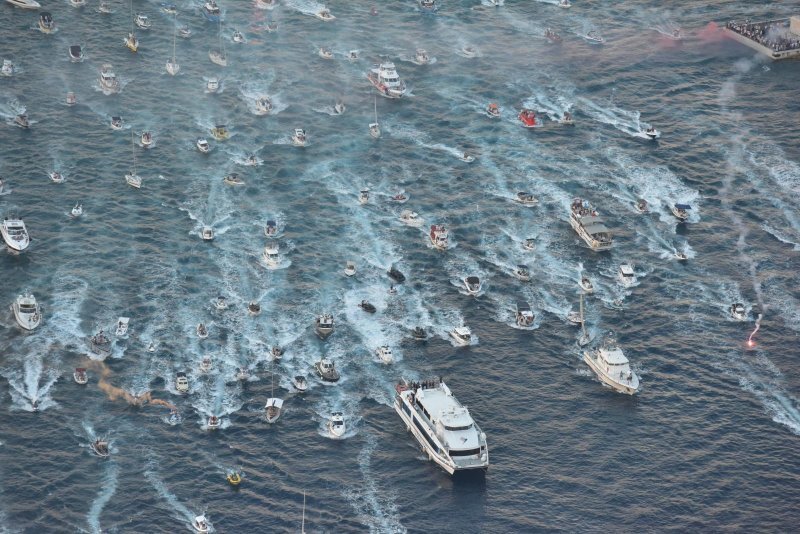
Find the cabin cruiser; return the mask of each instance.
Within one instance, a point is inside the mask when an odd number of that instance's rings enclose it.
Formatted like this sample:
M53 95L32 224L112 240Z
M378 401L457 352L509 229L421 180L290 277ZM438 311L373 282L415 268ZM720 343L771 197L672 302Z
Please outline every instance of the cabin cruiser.
M638 199L634 206L637 211L642 214L647 213L649 209L648 204L646 200L642 198Z
M409 197L404 192L400 192L390 197L390 200L394 202L401 203L401 204L407 202Z
M530 281L530 272L528 268L524 265L519 265L514 269L513 273L515 277L522 281Z
M374 65L372 69L368 72L367 77L380 94L388 98L400 98L405 95L406 91L405 83L400 79L395 67L394 63L388 62Z
M63 175L59 172L54 170L47 174L53 183L59 184L64 183L65 179Z
M387 272L388 276L398 283L403 283L406 278L404 274L400 271L399 271L393 264Z
M80 45L71 45L69 48L69 55L71 62L81 62L84 58L82 49Z
M140 13L135 16L134 22L139 29L145 30L149 30L151 26L151 23L146 15Z
M303 147L307 144L307 138L306 133L304 129L298 129L295 129L291 139L294 146Z
M360 204L364 205L364 204L368 203L369 199L369 191L368 189L364 189L359 192L359 194L358 199Z
M123 122L121 117L119 116L112 116L110 124L112 129L115 130L121 130L123 127Z
M355 276L356 272L356 267L354 262L348 260L346 263L346 266L344 270L344 274L349 277Z
M437 225L433 224L430 228L429 238L434 247L442 250L447 249L449 242L449 235L447 229L442 225Z
M214 301L214 306L216 310L221 311L225 310L229 307L228 306L227 302L224 296L218 296Z
M376 307L372 304L366 300L362 300L358 305L358 307L368 313L375 313L376 311Z
M435 0L419 0L419 4L420 8L421 9L425 11L432 12L436 10L436 5Z
M334 329L334 317L330 314L324 314L317 317L315 321L315 329L317 334L320 338L324 340L333 333Z
M274 237L278 234L278 229L276 221L272 220L268 220L264 229L265 237Z
M314 16L321 20L326 21L326 22L335 20L336 17L332 15L329 9L324 7L316 12Z
M185 372L176 372L175 389L180 393L187 393L189 390L189 384L187 376Z
M177 35L182 38L187 39L191 37L192 33L190 28L186 25L187 26L183 26L177 30Z
M314 364L317 373L323 381L334 382L338 381L340 378L340 374L335 368L333 361L323 358Z
M645 135L652 140L658 139L661 135L659 131L657 131L654 127L650 126L651 127L646 128L644 132Z
M207 338L209 334L206 326L202 322L197 325L196 329L196 333L199 339L205 339Z
M237 173L229 173L223 178L223 182L227 185L238 186L246 184Z
M88 376L85 368L76 368L73 374L74 381L80 385L84 385L88 383Z
M631 265L624 263L619 266L618 275L621 284L625 287L629 287L635 284L637 280L633 269Z
M220 82L218 78L212 77L207 80L206 85L206 92L211 93L217 93L220 87Z
M531 251L535 250L535 239L533 238L526 238L522 243L522 247L524 250Z
M349 50L348 56L347 56L350 61L354 61L358 59L359 58L358 51L359 50L351 50L350 52Z
M4 58L2 66L0 69L0 73L4 76L13 76L15 69L13 62Z
M628 394L635 394L639 388L639 378L631 368L628 359L620 348L616 346L609 345L583 353L583 359L595 373L602 382L618 392Z
M116 337L123 337L127 334L130 320L130 318L126 317L119 317L115 333Z
M333 57L333 53L330 49L325 47L321 47L318 52L318 55L324 59L332 59Z
M127 184L136 189L140 189L142 185L142 179L139 175L135 174L135 171L131 171L128 173L126 173L125 178Z
M427 340L427 332L423 327L417 326L411 332L413 339L420 341Z
M559 0L558 5L558 7L565 8L570 8L571 6L571 4L569 0Z
M260 314L261 312L261 307L259 303L254 301L250 301L252 302L249 302L247 307L248 311L249 314L255 316Z
M268 243L265 248L262 254L262 257L265 263L268 268L276 268L280 265L279 247L277 243Z
M28 331L32 331L40 324L42 316L40 307L35 298L32 294L25 294L17 297L11 306L15 319L19 326Z
M593 284L589 278L585 276L583 276L579 281L579 285L582 290L587 293L592 293L594 290Z
M346 429L343 414L340 412L333 412L331 415L327 425L327 427L331 435L336 438L341 438L345 433Z
M202 240L210 241L214 239L214 232L212 227L210 226L203 226L200 233Z
M201 138L197 140L196 145L197 149L202 153L207 153L209 152L211 148L207 140L203 138Z
M746 319L746 309L742 303L733 303L730 308L730 312L732 317L737 320L742 321Z
M199 515L194 518L192 522L193 527L198 533L205 534L209 532L209 525L207 520L204 515ZM216 427L212 427L209 423L209 428L216 428ZM216 416L211 416L214 417L216 420ZM217 427L220 425L217 423Z
M559 44L562 42L562 38L555 31L550 28L546 28L544 33L544 37L550 42L555 44Z
M530 307L528 303L520 301L516 303L516 314L515 312L517 326L522 327L528 327L532 325L534 321L535 317L533 312Z
M671 210L674 216L681 222L685 222L689 217L689 210L691 210L691 206L687 204L682 204L676 203L671 206Z
M490 117L492 118L496 118L500 117L500 111L498 105L494 103L490 103L487 108L486 110L486 114Z
M463 279L463 283L469 295L477 295L481 291L482 285L480 279L476 276L468 276Z
M293 387L299 392L305 392L308 388L308 384L306 379L303 375L300 375L293 377L292 382Z
M66 98L66 104L70 106L74 106L77 102L77 98L74 92L71 91L67 93Z
M90 357L95 356L101 360L103 360L111 355L112 350L111 345L111 341L104 333L102 329L88 340L89 352Z
M30 245L30 238L23 220L21 219L13 219L6 217L3 221L0 232L8 248L14 251L19 252L24 250Z
M526 192L517 192L515 200L525 206L532 206L538 203L538 201L534 195L530 193Z
M420 227L425 221L415 212L410 210L403 210L399 216L400 221L409 226Z
M469 328L465 326L459 326L450 331L449 333L452 338L457 345L465 346L470 344L472 340L471 336L471 332Z
M238 29L234 29L234 30L231 37L232 42L237 43L242 43L246 42L246 40L244 36Z
M109 443L106 439L98 438L89 445L94 454L100 457L105 458L110 455L109 447Z
M41 32L48 34L53 32L56 26L51 14L48 12L41 12L38 22L38 26Z
M415 50L414 62L419 65L424 65L430 63L430 58L426 50L419 48Z
M118 92L120 88L120 84L116 77L111 64L104 64L101 69L100 74L100 86L105 95Z
M71 212L71 216L75 218L79 217L82 215L83 211L82 206L80 203L76 203L76 205L72 208Z
M541 121L537 121L536 114L534 110L527 109L523 109L518 113L518 118L522 123L525 128L534 128L542 126Z
M214 0L206 0L203 5L202 12L205 18L210 22L219 22L221 18L221 12L218 6Z
M479 469L488 470L489 462L486 435L475 422L466 406L461 404L441 378L414 382L403 379L395 387L394 409L426 453L428 457L450 474L460 471Z
M558 122L562 125L566 125L570 126L575 124L574 121L573 117L570 112L564 112L563 116Z
M391 348L388 346L381 346L376 349L375 353L378 358L384 363L392 363L393 359L393 354Z
M338 100L333 107L333 110L335 114L340 115L344 113L346 109L345 105L344 104L341 100Z
M265 407L265 416L267 423L274 423L280 418L283 403L283 399L277 398L272 397L267 400Z
M613 237L609 229L605 226L604 221L600 216L596 209L590 205L588 201L578 198L574 198L571 205L570 223L573 228L584 241L592 250L599 251L611 250Z
M211 371L213 366L212 361L210 357L206 356L201 361L199 368L201 372L207 373Z
M265 115L271 112L273 108L270 98L267 96L263 96L255 99L255 107L257 115Z
M217 125L212 128L210 132L213 137L218 141L223 141L229 138L230 135L225 125Z
M583 38L591 44L604 44L604 40L602 36L596 31L592 30L587 33Z
M132 52L137 52L138 50L139 43L137 38L133 32L129 32L127 36L124 41L125 46Z
M33 0L5 0L14 7L18 7L22 9L39 9L41 6L37 1Z
M29 128L30 124L28 117L25 113L21 113L14 117L14 123L18 126L22 128Z
M148 131L144 131L141 135L141 146L144 148L149 148L152 146L153 142L153 138L152 133Z

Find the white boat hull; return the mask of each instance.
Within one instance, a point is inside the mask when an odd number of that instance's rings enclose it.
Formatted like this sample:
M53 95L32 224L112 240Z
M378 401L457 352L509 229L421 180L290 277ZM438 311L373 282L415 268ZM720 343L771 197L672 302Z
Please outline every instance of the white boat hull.
M630 382L623 381L623 382L618 381L610 377L601 369L588 351L584 351L583 358L586 363L602 383L621 393L632 395L638 392L639 383L638 378Z

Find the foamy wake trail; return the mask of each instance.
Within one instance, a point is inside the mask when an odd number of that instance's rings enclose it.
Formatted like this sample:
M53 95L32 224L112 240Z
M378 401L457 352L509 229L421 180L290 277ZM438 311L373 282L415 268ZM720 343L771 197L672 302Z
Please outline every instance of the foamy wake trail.
M284 0L285 5L304 14L313 16L326 6L313 0Z
M782 374L763 353L757 349L757 356L752 365L746 361L742 360L737 367L738 380L743 389L755 395L765 408L766 413L770 415L773 421L788 427L793 434L800 435L800 412L798 399L788 393L782 385Z
M610 125L619 130L631 136L645 139L649 139L644 131L650 124L640 122L640 112L636 111L628 111L610 104L604 107L585 97L580 97L577 99L582 105L583 111L598 122Z
M184 505L177 498L168 488L155 471L152 465L144 473L145 477L152 485L160 497L171 507L173 511L180 515L177 519L190 522L194 519L195 515Z
M104 508L116 491L119 471L117 464L109 461L105 463L105 470L101 489L93 502L87 515L87 521L93 533L100 534L102 531L100 525L100 516Z

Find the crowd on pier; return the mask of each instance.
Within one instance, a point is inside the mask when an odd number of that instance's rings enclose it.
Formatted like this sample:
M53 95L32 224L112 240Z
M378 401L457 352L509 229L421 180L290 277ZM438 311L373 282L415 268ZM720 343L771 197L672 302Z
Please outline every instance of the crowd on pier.
M789 20L752 23L749 19L742 22L727 22L726 28L769 48L775 52L780 52L794 50L800 50L800 35L789 32Z

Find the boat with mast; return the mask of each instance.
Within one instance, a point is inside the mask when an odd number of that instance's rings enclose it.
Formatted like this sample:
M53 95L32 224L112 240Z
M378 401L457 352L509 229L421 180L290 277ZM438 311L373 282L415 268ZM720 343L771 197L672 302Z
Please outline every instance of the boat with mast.
M139 44L138 40L134 32L134 24L135 19L133 13L133 0L131 0L130 5L131 30L126 38L124 42L127 48L132 52L137 52Z
M170 75L174 76L180 71L180 67L176 60L176 48L177 26L173 32L173 52L171 60L168 60L166 64L166 70Z
M219 48L215 50L209 50L209 57L212 62L220 66L225 67L227 66L227 57L224 49L224 45L222 37L222 22L220 19L219 24Z
M267 400L265 408L265 416L268 423L274 423L280 418L283 403L282 399L274 397L274 369L271 369L271 397Z
M131 186L135 188L140 189L142 184L142 178L137 174L136 170L135 147L134 134L132 130L131 134L132 144L133 168L130 172L125 175L126 183Z
M377 98L375 95L374 100L374 108L375 122L369 124L369 132L372 137L376 139L380 138L381 134L380 126L378 121L377 112Z
M578 340L579 346L585 346L590 342L590 338L587 331L586 332L584 313L584 297L582 292L580 295L580 316L581 334Z

